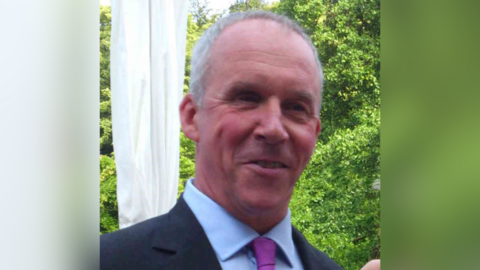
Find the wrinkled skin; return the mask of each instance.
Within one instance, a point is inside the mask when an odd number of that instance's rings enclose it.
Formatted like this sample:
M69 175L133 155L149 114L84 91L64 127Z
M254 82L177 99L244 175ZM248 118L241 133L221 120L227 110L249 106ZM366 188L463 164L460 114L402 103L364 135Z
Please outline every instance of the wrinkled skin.
M297 34L287 30L276 22L255 19L237 23L226 28L219 36L212 48L209 68L204 81L206 88L200 108L194 101L190 93L186 95L180 107L182 126L185 135L196 142L196 157L195 186L206 195L223 207L235 217L262 234L268 231L285 217L294 186L300 175L308 163L313 152L321 126L319 115L320 92L319 73L312 51L306 42Z

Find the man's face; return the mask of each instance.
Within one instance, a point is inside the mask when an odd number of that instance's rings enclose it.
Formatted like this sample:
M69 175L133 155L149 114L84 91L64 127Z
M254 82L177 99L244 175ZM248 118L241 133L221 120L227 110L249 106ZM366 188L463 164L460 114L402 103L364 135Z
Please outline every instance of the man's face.
M196 172L195 182L208 187L207 195L229 211L238 211L254 215L285 214L296 182L309 161L314 149L320 129L319 108L319 76L313 52L305 41L297 34L286 30L277 23L265 20L249 20L232 25L223 31L213 46L209 69L205 78L206 91L195 119L198 129Z

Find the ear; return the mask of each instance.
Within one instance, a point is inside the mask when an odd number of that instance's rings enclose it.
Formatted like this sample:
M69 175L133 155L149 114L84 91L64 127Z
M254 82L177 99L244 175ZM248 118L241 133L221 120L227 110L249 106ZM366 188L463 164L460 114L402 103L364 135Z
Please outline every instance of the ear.
M193 97L189 92L184 97L180 105L180 117L182 129L186 137L196 142L200 141L199 140L199 131L198 127L197 120L199 109Z

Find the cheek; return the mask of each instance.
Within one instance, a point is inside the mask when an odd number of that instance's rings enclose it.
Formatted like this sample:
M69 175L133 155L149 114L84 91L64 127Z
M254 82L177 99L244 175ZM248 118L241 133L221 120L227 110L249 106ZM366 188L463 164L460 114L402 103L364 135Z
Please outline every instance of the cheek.
M241 115L237 113L233 113L225 113L220 117L216 121L214 130L210 132L214 132L212 144L216 147L223 147L224 154L233 155L236 150L240 149L244 142L249 136L251 134L253 125L252 120L244 115Z
M297 129L295 135L295 150L300 158L303 166L304 167L307 165L314 151L316 145L317 139L315 132L314 132L309 128L303 129Z

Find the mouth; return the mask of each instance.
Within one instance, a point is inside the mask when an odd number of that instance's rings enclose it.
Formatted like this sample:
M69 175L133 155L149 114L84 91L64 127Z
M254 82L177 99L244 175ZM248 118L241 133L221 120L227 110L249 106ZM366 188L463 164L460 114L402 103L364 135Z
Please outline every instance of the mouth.
M252 163L257 165L263 168L269 168L267 169L278 168L287 168L287 166L281 162L269 161L259 160L261 161L253 161Z

